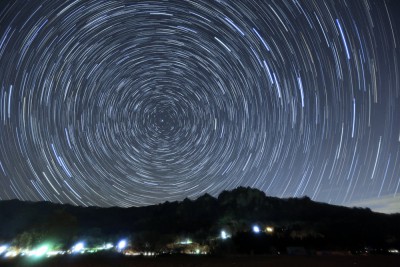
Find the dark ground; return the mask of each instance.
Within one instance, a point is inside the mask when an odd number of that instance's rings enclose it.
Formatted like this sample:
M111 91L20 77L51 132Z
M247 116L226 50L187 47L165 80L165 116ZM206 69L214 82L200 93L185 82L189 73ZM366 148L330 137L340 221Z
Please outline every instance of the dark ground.
M381 255L359 256L245 256L241 257L237 256L227 257L189 256L177 256L150 258L138 257L108 256L91 255L89 256L69 256L65 256L47 259L31 259L25 258L10 260L0 260L0 267L31 267L64 267L68 266L79 267L121 267L125 266L140 267L209 267L229 266L236 267L257 267L261 266L276 267L314 267L318 266L327 267L380 267L400 267L400 256L385 256Z

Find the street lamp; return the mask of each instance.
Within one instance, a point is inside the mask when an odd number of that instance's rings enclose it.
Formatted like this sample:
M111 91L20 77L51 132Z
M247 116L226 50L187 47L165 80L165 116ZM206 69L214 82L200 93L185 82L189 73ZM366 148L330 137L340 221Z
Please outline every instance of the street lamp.
M252 229L253 229L253 232L257 234L260 233L260 229L259 226L255 225L254 225Z

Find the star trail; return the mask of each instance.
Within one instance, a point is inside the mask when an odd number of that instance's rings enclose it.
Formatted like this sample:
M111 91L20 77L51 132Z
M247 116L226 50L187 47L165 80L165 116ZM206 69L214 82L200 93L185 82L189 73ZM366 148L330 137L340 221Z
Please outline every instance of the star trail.
M28 0L6 0L0 4L0 198L55 202L86 206L139 206L197 197L206 193L216 195L222 191L240 186L249 186L262 190L268 195L282 197L298 197L307 195L314 200L343 205L400 200L400 109L399 4L395 1L373 0L336 1L304 0L261 1L195 0L135 1L127 0ZM400 212L400 205L393 205L391 212Z

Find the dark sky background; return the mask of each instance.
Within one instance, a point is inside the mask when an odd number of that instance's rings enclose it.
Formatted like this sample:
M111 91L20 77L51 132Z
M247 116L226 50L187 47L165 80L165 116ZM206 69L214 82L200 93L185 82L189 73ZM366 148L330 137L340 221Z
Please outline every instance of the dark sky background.
M383 212L400 212L400 81L399 58L400 38L399 1L370 0L328 1L313 0L257 1L168 0L164 1L98 0L0 0L0 200L13 199L104 206L139 206L197 197L206 193L216 195L223 190L244 186L259 188L268 195L282 197L298 197L306 195L317 201L350 206L367 206Z

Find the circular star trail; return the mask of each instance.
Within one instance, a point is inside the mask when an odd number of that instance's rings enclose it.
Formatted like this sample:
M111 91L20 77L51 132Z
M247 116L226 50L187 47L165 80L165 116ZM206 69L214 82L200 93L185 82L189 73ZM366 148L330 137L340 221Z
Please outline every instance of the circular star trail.
M315 200L338 204L344 204L371 199L396 198L399 191L400 177L400 120L399 24L396 1L300 1L296 0L276 1L138 1L120 0L104 1L19 0L0 3L0 198L105 206L138 206L196 197L206 193L214 194L243 185L258 188L273 196L287 197L308 195Z

